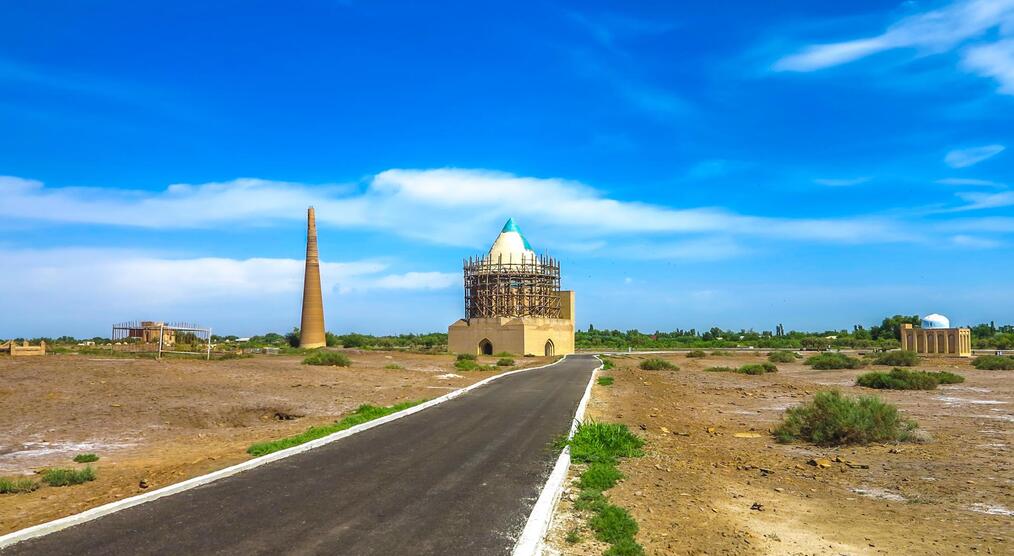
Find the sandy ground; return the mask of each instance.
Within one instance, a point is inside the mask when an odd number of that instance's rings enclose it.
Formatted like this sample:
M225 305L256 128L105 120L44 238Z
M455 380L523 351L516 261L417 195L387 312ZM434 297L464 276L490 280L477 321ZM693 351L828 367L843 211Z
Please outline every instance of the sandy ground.
M1014 554L1014 463L1010 449L1014 436L1014 373L1001 371L977 371L962 359L925 359L918 369L958 371L967 382L930 391L874 391L853 386L855 376L869 370L816 371L799 364L780 364L778 373L759 376L701 372L706 366L737 366L763 358L750 353L689 359L682 355L664 355L682 368L676 372L643 371L637 368L638 356L615 358L617 369L603 373L616 377L613 387L595 385L588 414L594 420L625 423L647 440L645 456L620 464L626 479L608 493L613 502L629 509L641 526L637 539L650 554ZM825 449L804 444L780 445L769 434L787 407L809 399L814 391L832 386L852 394L875 393L892 402L933 436L929 443ZM576 486L565 491L550 533L551 549L564 554L601 554L603 547L575 513L569 498L577 493ZM844 460L824 469L808 465L808 460L821 457ZM566 544L565 534L578 527L582 542Z
M142 479L150 490L250 459L245 450L252 442L284 437L314 425L332 422L364 403L387 405L403 401L434 398L497 373L455 371L452 356L386 352L346 352L354 363L348 368L306 366L295 356L265 356L225 361L109 359L98 356L64 355L0 360L0 477L29 476L46 467L84 467L70 461L75 454L93 452L102 458L94 464L98 477L94 482L68 487L44 487L32 493L0 495L0 535L142 492ZM549 363L550 358L517 358L519 367ZM480 358L481 363L493 363L497 358ZM384 369L396 363L402 369Z

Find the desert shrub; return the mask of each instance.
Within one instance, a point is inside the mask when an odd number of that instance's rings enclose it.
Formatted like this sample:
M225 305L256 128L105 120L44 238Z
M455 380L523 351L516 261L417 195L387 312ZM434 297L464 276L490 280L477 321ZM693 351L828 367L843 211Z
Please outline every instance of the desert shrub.
M976 369L983 370L1014 370L1014 356L983 355L973 359L972 364Z
M598 384L604 386L611 386L614 382L614 378L611 376L602 376L598 378Z
M869 388L903 390L928 390L935 389L939 383L935 377L928 373L920 371L911 371L899 368L895 368L888 372L871 372L860 375L856 380L857 385Z
M750 375L759 375L773 372L777 372L777 368L773 363L767 362L755 364L747 364L740 367L737 372Z
M456 355L456 361L463 361L468 360L473 361L477 360L477 356L475 354L467 353L460 353Z
M707 372L736 372L739 370L733 367L723 366L716 366L710 367L703 369Z
M583 489L591 489L600 491L604 491L613 487L623 476L613 463L603 462L596 462L590 464L586 470L581 474L579 481L579 486Z
M916 353L912 351L903 350L899 351L890 351L879 354L873 361L875 365L883 365L895 367L910 367L918 365L920 359Z
M613 424L597 423L588 421L579 425L573 437L566 442L570 447L572 461L583 463L606 462L615 462L618 457L638 457L642 454L643 440L632 433L625 424Z
M639 367L643 370L679 370L679 367L666 360L656 358L641 361Z
M393 363L389 364L386 364L384 368L388 370L399 370L403 368L401 365Z
M705 351L697 349L699 350L693 350L687 353L686 356L688 358L703 358L707 357L707 353Z
M787 410L781 423L774 431L775 437L781 442L791 442L797 440L805 440L821 446L831 446L908 440L916 426L914 422L901 417L895 406L886 403L874 396L847 397L837 390L824 390L816 393L811 401Z
M12 479L0 478L0 494L15 494L32 492L39 487L38 483L30 479Z
M319 366L333 366L348 367L351 363L350 359L345 355L341 353L330 351L319 350L312 353L303 360L303 364Z
M791 352L785 351L775 351L768 354L768 360L773 363L788 363L795 362L796 358L795 354Z
M460 359L455 362L455 369L462 371L470 371L485 370L486 367L477 363L477 361L473 359Z
M504 367L513 366L515 363L514 359L507 357L498 360L496 365Z
M615 543L628 539L632 539L638 530L638 526L627 510L611 504L607 504L589 521L589 525L594 532L597 539L604 542Z
M96 479L94 470L89 465L80 470L61 468L56 468L46 469L42 474L42 481L51 486L66 486L82 484Z
M963 376L946 371L940 371L928 373L935 377L940 384L957 384L962 383L966 380Z
M862 362L858 359L839 353L832 353L828 352L812 356L805 360L805 364L812 366L815 369L825 370L832 369L854 369L862 367Z
M95 454L91 453L85 453L83 454L79 454L74 457L73 461L77 463L90 463L95 462L99 460L99 456Z

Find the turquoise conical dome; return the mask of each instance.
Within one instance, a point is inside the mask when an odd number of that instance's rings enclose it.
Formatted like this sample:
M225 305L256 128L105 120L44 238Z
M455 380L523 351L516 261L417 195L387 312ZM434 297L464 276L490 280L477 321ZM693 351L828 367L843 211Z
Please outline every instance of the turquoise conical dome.
M536 255L530 244L524 236L519 227L512 218L508 218L500 233L491 247L487 256L490 262L514 263L531 262L535 261Z

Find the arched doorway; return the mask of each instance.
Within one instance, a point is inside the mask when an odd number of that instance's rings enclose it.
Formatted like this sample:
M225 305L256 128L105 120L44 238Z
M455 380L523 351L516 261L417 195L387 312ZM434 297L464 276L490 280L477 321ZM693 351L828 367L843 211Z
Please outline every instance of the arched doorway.
M546 341L545 348L545 356L555 356L555 346L551 339Z
M479 347L479 353L483 355L493 355L493 345L488 339L484 339L479 342L478 349Z

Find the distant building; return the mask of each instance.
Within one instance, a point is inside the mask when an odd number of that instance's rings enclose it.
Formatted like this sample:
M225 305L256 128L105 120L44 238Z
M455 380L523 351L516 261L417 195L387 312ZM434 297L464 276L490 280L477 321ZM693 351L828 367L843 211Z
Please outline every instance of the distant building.
M921 328L914 328L912 324L901 324L901 349L928 355L952 355L962 357L970 357L972 353L971 340L971 332L969 328L951 328L949 319L943 315L931 314L921 319Z
M560 290L560 267L556 259L536 254L513 220L509 219L487 254L464 261L465 303L466 317L448 327L448 347L451 352L491 355L500 352L524 355L560 355L574 353L574 292Z

